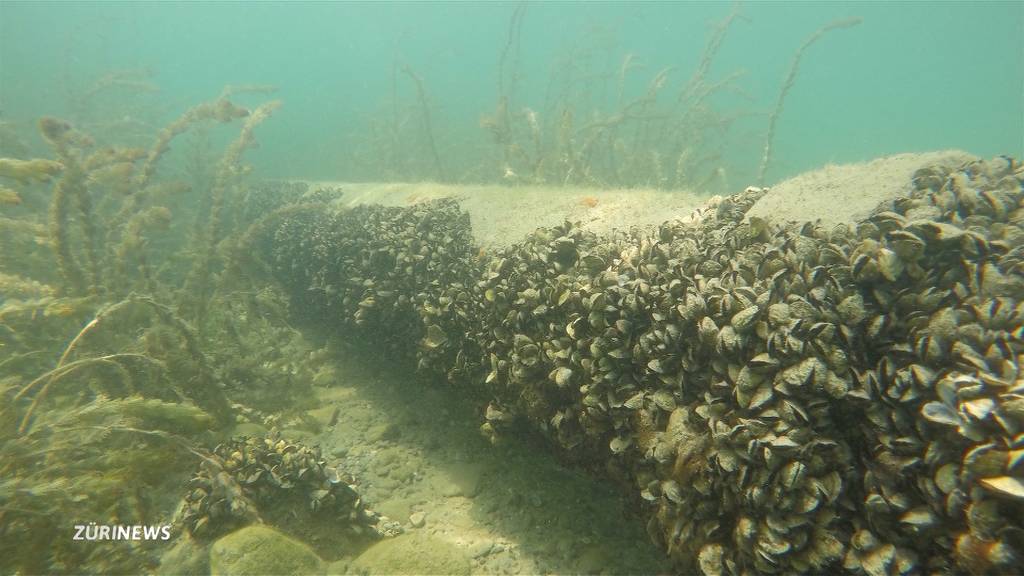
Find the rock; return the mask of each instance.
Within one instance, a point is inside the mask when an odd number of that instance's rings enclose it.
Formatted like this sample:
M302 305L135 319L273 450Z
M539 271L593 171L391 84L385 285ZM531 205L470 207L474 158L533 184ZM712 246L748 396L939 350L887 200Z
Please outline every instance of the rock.
M397 481L404 483L410 482L414 478L417 471L417 466L412 462L403 462L391 469L390 476Z
M315 442L316 434L313 432L299 428L285 428L280 431L281 438L290 441L311 444Z
M399 486L399 482L393 479L387 478L381 478L372 484L376 489L385 493L389 494L395 490Z
M453 465L448 468L448 479L437 480L437 489L446 497L464 496L468 498L474 498L479 491L483 467L477 464L462 463Z
M352 569L359 573L398 575L446 574L449 575L468 575L470 571L470 561L461 550L449 542L420 532L415 532L380 541L370 547L352 562Z
M174 545L161 556L160 565L156 572L158 576L166 575L170 576L207 574L210 572L205 547L200 545L187 534L183 534L176 539Z
M381 501L373 507L374 511L384 515L391 519L403 524L407 522L410 518L411 510L412 505L421 503L423 499L417 498L394 498Z
M445 497L456 497L462 495L462 488L457 484L449 480L440 480L436 482L437 490Z
M366 430L365 435L366 442L377 442L383 440L391 440L400 437L400 429L393 423L380 423L372 426Z
M339 378L335 367L331 365L325 365L318 370L314 376L312 382L314 386L326 388L337 382Z
M267 435L267 430L263 425L252 423L245 422L247 423L240 423L236 425L231 436L242 436L261 437Z
M422 512L415 512L409 516L409 521L412 526L416 528L422 528L425 524L426 514Z
M488 572L499 574L518 574L522 572L519 561L507 555L504 555L496 558L493 562L489 563ZM592 572L595 574L600 572Z
M475 559L481 558L486 556L492 552L494 548L494 543L490 541L482 541L472 547L470 551L471 556Z
M274 574L279 575L323 574L325 567L321 560L307 545L264 525L257 525L244 527L221 538L212 544L209 551L210 573L216 575Z
M386 447L378 450L374 453L372 458L368 463L368 468L381 477L389 477L398 482L404 482L411 473L409 461L413 457L405 450L395 447Z
M352 410L351 401L352 397L355 392L353 388L344 386L333 386L325 388L316 388L314 392L319 403L324 405L334 403L345 406L345 412L344 416L346 420L350 419Z
M319 427L323 429L331 425L331 422L334 418L335 411L340 408L336 405L327 405L309 411L308 414L311 419L316 422Z

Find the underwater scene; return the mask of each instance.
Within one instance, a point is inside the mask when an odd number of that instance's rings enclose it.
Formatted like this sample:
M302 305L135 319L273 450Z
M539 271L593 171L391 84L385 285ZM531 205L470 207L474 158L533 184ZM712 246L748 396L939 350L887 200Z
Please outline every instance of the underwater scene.
M1024 569L1024 2L482 2L61 2L0 0L0 574L310 575L679 574L1011 575Z

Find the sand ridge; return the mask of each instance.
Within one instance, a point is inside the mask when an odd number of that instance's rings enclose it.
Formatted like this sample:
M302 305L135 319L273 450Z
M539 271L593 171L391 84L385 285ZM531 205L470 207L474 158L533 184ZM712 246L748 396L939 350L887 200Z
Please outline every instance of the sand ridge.
M951 150L938 152L897 154L879 158L866 162L826 166L783 181L772 187L769 192L751 208L747 216L770 219L777 222L792 221L798 222L820 220L825 224L853 223L865 217L882 202L910 194L914 172L923 167L938 164L956 168L977 158L965 152Z
M375 203L387 206L407 206L438 198L455 198L470 215L474 236L483 248L504 247L520 241L537 228L556 226L566 221L579 222L583 228L601 234L616 229L656 226L666 221L694 218L698 211L716 203L720 198L687 191L669 191L650 189L596 189L572 187L461 185L430 183L350 183L327 181L306 181L312 188L336 187L344 191L336 205L344 207ZM824 224L853 223L866 216L881 202L911 193L911 177L916 170L936 163L955 168L977 158L963 151L948 150L932 152L895 154L860 163L832 165L804 173L771 186L769 191L747 214L780 222L821 220Z

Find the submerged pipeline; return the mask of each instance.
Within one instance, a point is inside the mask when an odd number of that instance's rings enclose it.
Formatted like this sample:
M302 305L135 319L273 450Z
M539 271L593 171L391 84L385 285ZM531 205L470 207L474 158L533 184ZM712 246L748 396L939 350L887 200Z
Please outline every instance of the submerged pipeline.
M885 202L857 225L773 224L744 214L767 190L753 188L722 200L692 222L597 235L570 223L537 231L521 242L489 254L475 246L468 216L450 199L403 207L364 206L332 211L324 202L299 200L256 222L240 245L250 265L272 276L289 294L298 313L323 328L415 361L421 373L446 380L480 405L483 432L498 438L522 425L542 434L569 459L629 487L654 539L682 572L707 574L785 573L833 570L856 574L928 572L1010 573L1024 555L1024 303L1024 170L1015 159L998 158L953 168L937 166L915 172L908 196Z

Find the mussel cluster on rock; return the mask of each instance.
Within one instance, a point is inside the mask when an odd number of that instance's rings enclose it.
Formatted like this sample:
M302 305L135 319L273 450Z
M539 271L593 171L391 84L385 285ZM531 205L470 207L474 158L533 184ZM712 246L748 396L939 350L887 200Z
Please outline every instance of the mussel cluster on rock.
M464 215L450 202L397 209L374 207L282 223L266 247L275 262L275 274L298 302L342 327L371 321L382 341L416 348L421 370L443 375L486 399L484 431L496 434L516 420L530 422L573 458L634 486L649 518L648 530L685 573L730 574L840 571L874 575L925 572L1011 573L1024 561L1024 320L1024 170L1018 162L1001 157L953 169L929 168L914 174L912 195L886 203L856 226L776 225L742 216L765 191L756 188L723 200L697 224L667 223L653 231L633 230L600 237L569 224L537 233L478 262ZM388 315L401 308L401 322Z
M258 220L263 216L286 205L304 202L323 202L338 199L343 193L340 188L324 187L311 188L306 182L279 180L262 180L244 188L242 194L237 199L237 208L230 211L242 223L247 225Z
M300 202L309 189L308 183L300 182L294 182L274 180L263 180L245 188L244 194L240 200L240 204L238 212L242 221L247 222L256 221L260 216L285 205Z
M417 311L421 301L441 287L473 277L474 258L469 218L452 199L407 208L362 206L342 211L332 211L325 205L307 204L265 231L262 238L254 239L258 250L262 244L267 252L266 264L291 295L296 312L331 329L368 339L394 353L411 355L422 332Z
M401 530L396 524L364 507L352 478L343 475L323 459L318 448L309 448L300 444L270 437L241 437L217 446L209 457L204 458L200 468L190 481L189 492L176 520L191 534L200 538L213 538L252 522L266 519L267 515L285 507L292 516L326 516L347 526L357 533L392 535Z

